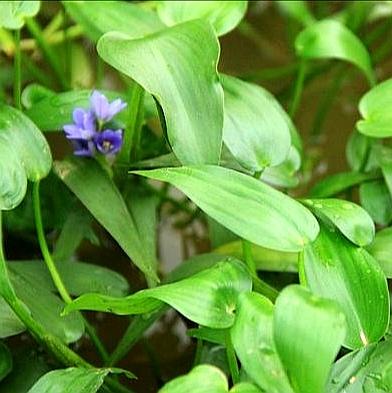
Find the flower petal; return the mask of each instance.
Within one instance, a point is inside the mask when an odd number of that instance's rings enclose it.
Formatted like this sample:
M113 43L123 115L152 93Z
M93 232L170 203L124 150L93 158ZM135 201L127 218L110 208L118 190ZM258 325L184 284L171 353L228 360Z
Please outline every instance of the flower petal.
M107 117L109 112L109 103L107 98L102 94L96 90L94 90L90 98L91 107L96 116L99 120L106 120Z

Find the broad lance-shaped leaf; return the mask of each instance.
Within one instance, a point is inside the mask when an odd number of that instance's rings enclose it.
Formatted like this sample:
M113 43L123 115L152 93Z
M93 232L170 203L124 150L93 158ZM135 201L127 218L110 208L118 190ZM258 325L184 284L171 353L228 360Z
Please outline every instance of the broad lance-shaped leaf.
M274 336L276 348L293 388L296 393L324 393L327 380L331 366L340 348L346 332L345 317L335 302L316 296L307 289L298 285L290 285L283 290L276 301L274 319ZM318 357L315 363L315 356Z
M236 78L224 75L220 75L221 82L224 90L224 117L223 138L224 142L238 162L245 168L253 172L262 171L265 167L278 165L283 162L288 155L291 144L291 140L289 128L285 118L282 114L283 110L280 105L270 93L259 86L244 82Z
M300 251L308 243L314 240L318 232L318 223L312 214L298 202L256 179L232 170L217 166L203 165L189 167L169 168L147 171L136 171L135 173L146 177L171 183L183 192L211 217L238 235L256 244L272 249L284 251Z
M40 7L40 1L28 0L30 1L12 1L0 1L0 27L3 27L7 29L21 29L25 23L25 19L35 16L38 12Z
M110 7L106 2L98 1L63 1L63 5L72 18L83 27L85 33L95 42L104 34L111 31L118 31L126 34L131 37L136 38L144 36L165 28L165 26L155 13L138 5L123 1L114 1L110 3Z
M151 259L151 253L146 251L143 240L138 232L136 223L130 214L124 201L116 186L99 164L93 160L77 158L73 158L68 160L55 162L54 167L57 174L86 207L97 220L113 237L132 260L139 269L151 279L158 281L155 269L156 261Z
M340 306L346 317L348 327L344 345L349 348L358 348L379 340L385 334L389 321L389 297L387 284L385 276L378 263L366 250L356 247L337 232L321 225L321 230L317 240L305 248L304 259L304 270L308 286L315 293L326 298L335 300Z
M219 43L210 24L200 20L182 23L141 39L132 39L119 33L107 33L99 40L97 48L100 56L110 65L132 78L148 92L152 94L163 109L169 142L178 159L184 164L218 164L221 151L223 119L223 91L219 82L216 68L219 56ZM176 59L175 66L172 59Z
M239 296L235 322L231 330L232 341L237 355L238 356L245 371L262 390L271 393L290 393L292 390L281 362L276 350L273 335L273 318L274 306L268 299L256 293L244 293Z
M343 200L330 198L332 199L306 199L302 201L311 210L322 218L326 218L332 222L346 237L354 243L360 246L364 246L370 244L373 240L375 232L375 226L369 214L361 207L351 202Z
M28 392L29 393L74 393L78 392L83 393L96 393L103 383L105 378L110 371L110 369L92 369L71 367L71 368L51 371L40 378Z
M181 281L141 291L124 298L118 298L94 294L88 294L82 296L66 307L65 311L69 312L73 310L80 309L111 312L122 315L131 314L141 314L154 311L160 307L163 302L168 304L189 319L201 325L218 329L230 327L234 323L237 298L241 292L250 292L252 285L251 278L245 266L240 262L234 259L219 263L210 268Z
M218 36L223 35L234 29L239 23L244 16L247 8L247 1L157 1L157 12L162 21L169 26L196 19L202 19L211 23L215 30Z
M359 110L363 119L358 121L356 124L358 131L365 135L375 138L383 138L392 136L392 114L390 109L392 105L392 79L389 79L379 84L366 93L361 99L359 105Z
M0 210L10 210L17 206L22 200L26 192L27 180L36 181L44 177L49 173L52 163L51 153L48 145L45 139L39 130L33 122L21 112L9 106L4 105L0 105L0 167L1 171L0 186Z
M185 392L200 393L228 393L228 383L225 374L220 370L214 366L210 365L199 365L191 370L188 374L178 377L164 385L164 387L159 390L159 393L181 393Z
M332 19L326 19L310 25L298 35L295 41L296 54L303 59L326 58L338 58L349 62L357 66L366 76L372 85L374 82L374 76L371 63L370 56L366 48L358 38L346 27L342 24Z

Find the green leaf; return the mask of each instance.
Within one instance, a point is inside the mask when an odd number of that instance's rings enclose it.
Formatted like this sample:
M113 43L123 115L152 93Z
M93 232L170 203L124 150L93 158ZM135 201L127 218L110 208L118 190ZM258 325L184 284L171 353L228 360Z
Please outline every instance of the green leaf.
M25 330L23 323L18 319L9 306L1 296L0 298L0 338L6 338L15 335L19 334Z
M190 329L186 332L188 336L212 343L220 345L224 347L226 346L227 334L227 329L214 329L201 326L200 328Z
M315 242L305 248L304 261L304 270L308 286L316 294L336 301L346 316L348 328L344 345L349 348L358 348L377 341L385 334L389 321L389 297L387 284L385 276L378 263L366 250L356 247L337 232L321 226L321 231Z
M41 377L27 393L75 393L95 393L102 385L107 374L109 373L110 369L90 369L73 367L71 368L52 371Z
M138 38L165 28L165 26L159 19L155 13L138 5L123 1L112 1L109 7L107 3L100 1L62 1L63 4L68 14L78 23L82 26L86 34L95 42L104 34L111 31L118 31L126 34L134 38Z
M368 246L367 249L372 256L379 262L384 272L388 278L392 278L392 228L390 227L381 230L377 232L373 243Z
M7 29L21 29L25 23L25 19L31 17L35 16L38 12L40 8L40 1L30 0L32 1L0 1L0 27L3 27Z
M224 75L220 75L221 82L224 90L224 119L223 138L224 142L238 162L245 168L253 172L262 171L265 167L278 165L284 161L288 155L291 144L290 132L286 119L282 114L283 109L273 96L266 90L256 85L242 81L236 78Z
M27 109L30 109L33 105L42 100L52 96L56 95L56 92L46 87L36 83L32 83L25 87L22 92L21 98L23 106Z
M230 393L261 393L261 391L254 385L249 383L243 382L244 383L236 384L230 391Z
M373 240L375 233L375 227L371 218L367 212L359 206L354 203L348 201L330 198L332 199L308 199L302 200L304 204L310 208L316 215L329 220L350 240L354 243L360 246L364 246L370 244Z
M234 29L239 23L244 16L247 8L247 1L158 1L157 8L157 12L162 21L169 26L171 26L195 19L202 19L212 24L218 36L223 35Z
M45 139L36 126L21 112L9 106L4 105L0 105L0 167L2 175L0 181L0 210L10 210L17 206L22 200L26 192L27 180L36 181L44 177L49 173L52 163L52 161L49 147Z
M335 58L347 61L357 66L366 76L372 85L374 81L374 74L372 68L370 56L366 48L359 39L346 27L342 24L332 19L325 19L309 26L298 35L295 41L295 47L297 55L304 59L325 59Z
M368 211L373 220L378 224L383 225L388 225L392 220L392 199L388 189L383 180L374 180L376 181L365 182L360 185L359 190L360 202L364 209Z
M295 0L287 1L283 0L278 0L274 2L282 12L288 16L296 20L300 23L306 26L313 24L316 20L312 14L309 10L308 6L306 1L293 1Z
M66 312L82 309L111 312L122 315L127 314L141 314L157 310L163 302L168 304L189 319L201 325L213 328L221 329L230 327L234 322L237 297L242 292L250 292L252 284L251 278L246 268L241 262L234 260L229 260L217 264L211 268L178 282L140 291L125 298L117 298L93 294L88 294L82 296L66 307Z
M231 329L231 334L233 345L238 356L245 371L262 390L271 393L288 393L292 392L290 385L275 347L273 335L273 316L274 308L272 303L263 296L253 292L241 294L238 300L238 306L235 323Z
M392 115L389 109L392 104L392 79L389 79L379 84L366 93L361 99L359 105L359 110L363 119L358 121L356 124L358 131L365 135L376 138L392 137Z
M346 146L346 157L348 162L350 166L353 171L359 171L363 170L366 166L367 162L374 139L372 139L361 134L354 130L350 136Z
M343 388L345 393L383 393L391 391L392 387L390 379L391 365L392 342L389 337L387 340L380 342L350 353L338 360L333 367L329 383L327 387L327 393L341 393Z
M155 271L155 260L151 260L150 254L145 248L145 243L137 229L137 226L127 207L125 202L116 186L99 164L94 160L77 158L73 158L68 160L55 162L54 169L57 174L86 207L97 220L113 237L141 271L153 280L159 281Z
M221 151L223 119L223 91L219 82L216 68L219 56L219 44L211 25L200 20L183 23L142 39L132 39L119 33L107 33L99 40L97 48L100 56L110 65L132 78L148 92L152 94L162 108L164 114L169 142L178 159L184 164L218 163ZM177 59L176 64L173 68L173 58Z
M327 177L318 182L311 190L310 193L311 197L316 198L325 198L333 196L338 194L352 187L360 184L366 181L372 180L378 176L374 174L353 172L342 172Z
M216 367L209 365L200 365L192 369L187 375L178 377L168 383L163 388L159 389L159 393L182 393L186 392L199 393L228 393L228 383L225 375Z
M332 301L315 296L307 289L298 285L293 285L285 288L277 298L274 317L274 337L277 350L295 392L300 393L324 393L327 380L331 366L340 348L346 332L345 318L337 305ZM315 356L318 357L315 363Z
M204 211L214 219L238 235L256 244L269 248L284 251L299 251L309 242L316 238L318 231L318 224L313 215L296 201L256 179L222 167L205 165L201 166L170 168L147 171L138 171L134 173L154 179L168 182L180 189Z
M8 348L4 343L0 341L0 382L11 372L13 363L11 354Z

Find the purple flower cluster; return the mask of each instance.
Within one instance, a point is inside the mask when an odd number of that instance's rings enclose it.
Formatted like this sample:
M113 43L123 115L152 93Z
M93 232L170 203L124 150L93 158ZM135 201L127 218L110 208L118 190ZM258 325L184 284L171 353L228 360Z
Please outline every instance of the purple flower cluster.
M73 124L68 124L63 127L66 137L74 144L74 154L78 156L92 157L98 152L108 156L115 155L121 149L123 138L121 129L113 130L105 127L105 123L109 122L113 117L124 109L128 105L119 98L110 103L106 97L97 91L93 91L90 100L90 109L75 108L73 112Z

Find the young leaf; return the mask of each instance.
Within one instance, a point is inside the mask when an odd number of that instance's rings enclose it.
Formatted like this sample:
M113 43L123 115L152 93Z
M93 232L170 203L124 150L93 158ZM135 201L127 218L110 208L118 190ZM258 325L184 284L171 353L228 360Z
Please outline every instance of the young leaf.
M238 306L235 323L231 329L231 334L233 345L238 356L245 371L262 390L271 393L288 393L292 392L290 385L275 347L273 335L273 316L274 308L272 303L264 297L256 293L242 293L238 300Z
M199 365L193 369L186 375L178 377L167 383L164 387L159 390L159 393L182 393L186 392L199 393L228 393L228 383L225 375L216 367L209 365Z
M388 227L390 228L385 228L377 232L374 241L366 248L369 252L380 264L385 274L388 278L392 278L392 227Z
M78 392L89 393L96 393L103 383L106 376L110 371L110 369L90 369L73 367L70 368L52 371L41 377L27 393L74 393Z
M207 22L196 20L169 28L161 32L139 39L132 39L119 33L107 33L99 40L97 48L100 56L110 65L132 78L154 97L163 109L169 141L175 154L183 164L200 164L205 163L214 164L218 163L221 151L223 119L223 91L218 79L216 68L219 56L219 44L212 28ZM173 68L173 58L176 58L176 64Z
M0 341L0 382L11 372L12 368L12 356L8 348L5 344Z
M336 301L346 316L348 328L344 344L347 348L358 348L377 341L385 334L389 321L389 295L385 276L376 260L365 250L355 246L338 233L321 225L321 231L315 242L305 248L304 261L304 268L307 284L312 291L319 295Z
M2 177L0 181L0 210L8 210L12 209L18 205L24 197L26 190L27 180L35 181L44 177L49 173L52 163L51 153L48 145L45 139L34 123L21 112L9 106L4 105L0 105L0 166Z
M316 20L312 14L309 10L308 6L306 1L292 1L279 0L275 2L275 3L282 12L288 16L296 20L305 26L308 26L314 23Z
M291 144L289 127L284 116L282 116L283 109L270 93L259 86L244 82L239 79L221 74L220 78L224 91L224 117L223 140L233 155L242 166L252 172L262 171L265 167L278 165L284 161L288 155Z
M169 168L147 171L138 171L134 173L154 179L168 182L180 189L204 211L210 216L236 234L256 244L272 249L284 251L299 251L309 242L316 238L318 231L318 223L311 213L297 202L284 194L255 179L232 170L216 166L205 165L200 166Z
M346 327L344 315L335 302L315 296L308 290L298 285L293 285L285 288L277 298L274 317L274 336L276 348L280 358L286 370L295 393L324 393L327 380L331 366L340 348L346 333ZM317 363L313 360L317 353Z
M392 115L389 109L392 104L392 79L389 79L379 84L366 93L361 99L359 105L359 110L363 119L358 121L356 125L358 131L365 135L375 138L383 138L392 136Z
M349 62L357 66L366 76L372 85L374 81L374 76L372 68L370 56L366 48L359 39L346 27L342 24L332 19L325 19L309 26L298 35L295 41L296 54L303 59L327 58L338 58Z
M223 35L234 29L239 23L244 16L247 8L247 1L158 1L157 8L157 12L162 21L169 26L171 26L191 20L196 19L202 19L207 21L212 24L218 36Z
M343 200L330 198L331 199L306 199L302 202L307 206L316 214L331 221L346 237L354 243L360 246L365 246L372 242L375 234L375 227L371 218L367 212L359 206L351 202Z
M218 329L228 328L233 324L235 317L235 311L238 297L241 292L250 292L252 284L251 278L246 268L241 262L234 260L230 260L216 264L211 268L178 282L140 291L125 298L117 298L94 294L88 294L82 296L66 307L66 312L82 309L111 312L122 315L127 314L141 314L157 310L163 302L168 304L189 319L201 325Z
M136 223L130 214L124 201L120 193L114 183L95 160L73 158L68 160L55 162L54 167L56 173L80 200L97 220L113 237L141 271L153 280L158 281L155 269L155 259L151 261L150 254L146 249L143 240L138 232Z
M118 31L126 34L134 38L138 38L165 28L165 26L159 19L155 13L138 5L123 1L112 1L108 7L108 3L100 1L63 1L63 4L68 14L78 23L82 26L86 34L95 42L104 34L111 31Z
M40 1L31 0L33 1L0 1L0 27L3 27L7 29L21 29L25 23L25 19L31 17L35 16L38 12L40 7Z

